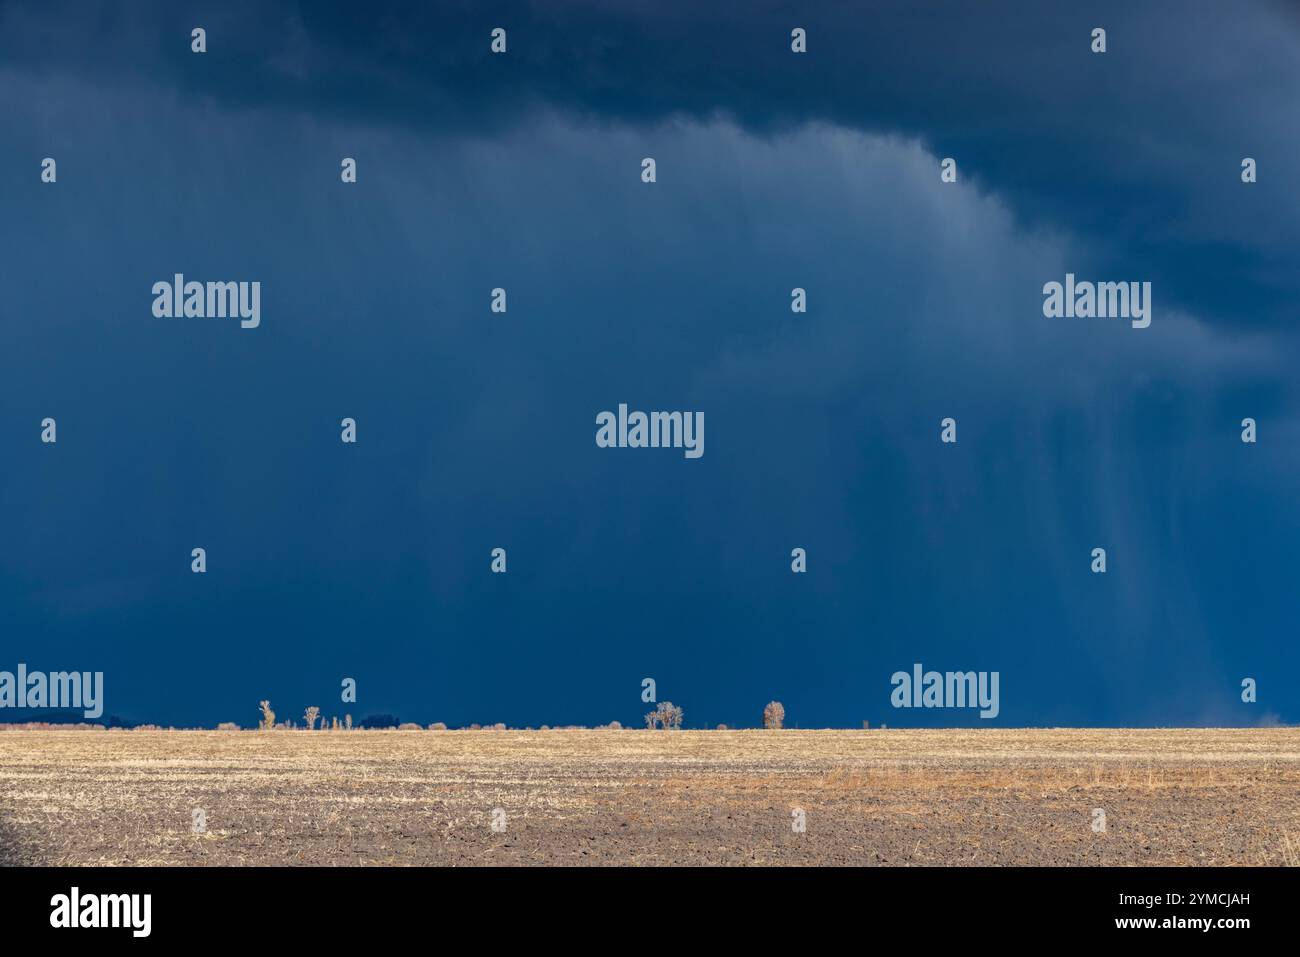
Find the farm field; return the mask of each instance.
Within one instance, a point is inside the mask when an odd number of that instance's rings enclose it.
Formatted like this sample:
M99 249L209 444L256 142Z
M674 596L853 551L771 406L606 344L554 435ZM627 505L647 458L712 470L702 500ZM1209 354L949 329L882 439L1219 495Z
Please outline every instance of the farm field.
M770 865L1279 865L1300 863L1300 728L1111 730L634 731L629 730L257 732L41 730L0 730L0 864L331 865ZM806 831L795 831L796 810L803 810ZM1105 830L1096 830L1096 808L1105 813Z

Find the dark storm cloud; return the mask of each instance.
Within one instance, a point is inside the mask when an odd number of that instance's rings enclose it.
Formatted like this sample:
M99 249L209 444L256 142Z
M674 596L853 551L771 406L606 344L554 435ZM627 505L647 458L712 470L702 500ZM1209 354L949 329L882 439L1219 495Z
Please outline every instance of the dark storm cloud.
M753 722L753 709L777 694L803 723L898 722L884 704L889 672L913 662L1002 670L1006 723L1155 723L1254 720L1235 695L1241 675L1261 676L1279 714L1294 714L1291 582L1297 562L1295 346L1273 323L1295 245L1288 126L1277 114L1293 83L1292 27L1267 7L1106 9L1112 53L1087 54L1088 19L1027 4L815 8L650 4L376 10L374 6L5 6L0 89L5 319L0 325L0 653L107 670L110 700L162 721L250 720L267 694L289 715L336 692L341 674L359 677L367 710L454 723L635 720L641 676L654 674L695 721ZM596 449L593 413L621 400L708 411L709 453L697 464ZM1045 321L1038 289L1067 269L1156 282L1157 319L1150 330ZM174 272L265 281L264 325L252 332L150 316L148 286ZM490 61L486 32L499 23L511 29L511 55ZM1243 188L1236 167L1244 152L1260 157L1263 182ZM510 546L510 576L487 574L487 548ZM60 445L40 447L33 425L57 413ZM1258 414L1266 440L1243 447L1236 423ZM813 54L788 53L788 26L808 26ZM962 444L938 444L938 417L956 413ZM1109 546L1112 574L1087 574L1088 549ZM807 580L788 573L789 547L811 548ZM488 315L487 291L509 286L510 316ZM937 182L941 155L960 159L959 187ZM362 422L355 449L337 442L342 414ZM361 157L359 184L338 183L342 155ZM60 157L58 186L36 181L43 155ZM208 546L212 571L190 575L189 547ZM659 156L660 182L643 187L636 163ZM188 53L192 25L207 26L211 53ZM794 284L810 288L809 314L790 313Z
M1076 268L1153 280L1167 303L1194 304L1212 322L1278 327L1289 320L1300 240L1300 201L1289 185L1300 179L1300 136L1290 114L1300 95L1300 33L1294 11L1282 4L1186 2L1072 4L897 1L871 4L429 3L396 4L102 5L95 16L75 15L85 4L10 7L0 33L0 56L10 67L42 73L72 72L109 86L136 83L174 89L183 100L246 109L306 112L352 124L394 125L435 134L491 134L530 118L541 107L561 109L595 121L652 124L672 114L703 118L721 114L762 135L817 122L917 137L938 155L957 158L962 175L1010 197L1018 216L1090 237L1089 255ZM210 31L210 53L200 61L188 54L188 29L198 23ZM488 53L488 33L497 24L511 31L508 57ZM1243 190L1238 165L1247 154L1260 162L1261 182ZM795 24L809 29L809 55L789 53L789 31ZM1091 54L1088 34L1095 25L1109 30L1109 53Z
M552 114L493 137L440 138L248 111L189 110L168 95L95 91L65 78L44 88L58 112L62 182L20 192L6 241L11 314L39 319L0 325L0 394L6 446L20 450L0 482L0 499L13 504L0 554L10 648L52 647L109 673L116 698L210 725L272 692L294 703L358 671L371 704L434 720L591 721L595 709L628 721L617 690L646 673L735 722L749 694L775 682L808 722L851 724L899 659L962 657L1018 677L1006 720L1077 722L1184 715L1184 688L1213 701L1221 653L1202 623L1206 579L1195 561L1165 559L1183 526L1146 496L1211 496L1242 481L1224 392L1246 387L1252 411L1286 368L1270 345L1164 309L1150 331L1046 322L1037 285L1073 257L1073 238L1024 231L998 197L938 184L934 156L914 143L821 125L761 138L725 122L589 126ZM593 446L594 412L624 399L707 410L711 445L701 463L603 453ZM174 271L264 279L264 324L254 332L150 317L148 285ZM1259 503L1281 534L1297 524L1295 508L1280 497L1288 463L1280 416L1269 416L1270 441L1257 450ZM30 155L48 127L32 78L13 85L0 153ZM1166 654L1174 634L1183 681L1114 668L1117 654ZM1079 560L1098 539L1124 564L1103 600ZM1207 452L1194 468L1163 455L1165 418ZM1062 702L1053 682L1064 649L1095 698ZM810 546L817 574L796 594L787 585L790 544ZM54 408L63 429L57 460L31 441L31 425ZM666 164L653 190L637 181L635 160L649 136ZM938 418L959 409L964 444L951 456L935 441ZM335 161L346 146L366 156L357 188L338 186ZM485 577L486 545L510 546L509 589ZM194 691L180 704L126 683L149 674ZM363 441L348 451L335 435L339 415L358 415ZM188 548L208 546L213 569L202 584L188 573ZM488 319L487 290L509 286L511 316ZM810 288L810 313L789 313L789 286ZM1177 606L1152 608L1152 581L1178 592ZM184 670L209 653L217 657L200 681ZM1286 563L1250 573L1259 582L1285 575Z

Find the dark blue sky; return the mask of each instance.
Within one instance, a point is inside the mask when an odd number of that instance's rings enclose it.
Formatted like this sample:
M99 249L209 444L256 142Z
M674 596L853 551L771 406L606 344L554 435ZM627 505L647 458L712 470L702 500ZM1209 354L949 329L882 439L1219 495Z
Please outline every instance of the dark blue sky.
M912 667L1001 672L1001 725L1230 725L1294 721L1300 712L1296 619L1300 544L1297 302L1300 231L1300 15L1272 3L948 4L609 3L602 3L360 5L0 3L0 669L103 670L107 713L168 724L254 723L261 697L283 715L394 712L407 721L526 725L639 721L643 676L686 711L686 725L754 725L772 697L801 726L981 724L972 711L892 710L890 674ZM706 413L706 455L596 448L595 415L620 404ZM1153 282L1153 325L1043 318L1041 287L1069 271L1087 279ZM180 272L192 279L261 281L262 324L153 318L151 284ZM488 54L492 27L508 29L508 54ZM958 444L939 444L942 417L959 420ZM808 548L808 574L790 574L792 547ZM359 183L340 183L341 157L358 159ZM357 678L359 702L339 704L341 678ZM942 156L957 158L959 183L939 182ZM1240 183L1241 157L1259 161L1259 183ZM206 27L209 53L190 53L191 27ZM788 49L793 26L809 30L806 56ZM1107 28L1109 53L1089 52L1092 27ZM359 443L339 442L342 417L357 418ZM495 546L508 548L508 574L488 572ZM808 289L808 314L790 313L792 287ZM1239 441L1244 416L1259 420L1259 443ZM43 417L58 419L57 445L39 442ZM508 289L508 314L488 311L495 286ZM1108 549L1107 575L1088 571L1095 546ZM1242 678L1258 679L1259 703L1240 702ZM208 549L208 573L189 572L194 546ZM657 158L658 183L639 181L643 156ZM40 183L45 156L58 160L58 183Z

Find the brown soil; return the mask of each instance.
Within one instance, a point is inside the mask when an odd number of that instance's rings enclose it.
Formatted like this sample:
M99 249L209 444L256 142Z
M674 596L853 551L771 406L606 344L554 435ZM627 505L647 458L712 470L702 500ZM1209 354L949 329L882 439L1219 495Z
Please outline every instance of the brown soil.
M11 864L1042 864L1271 865L1300 863L1300 728L1225 730L936 730L673 732L628 731L210 732L0 731L0 862ZM206 833L193 832L194 809L205 813ZM796 808L805 813L806 832L792 828ZM496 807L505 813L505 830L491 828ZM1097 808L1105 810L1105 831L1093 830Z

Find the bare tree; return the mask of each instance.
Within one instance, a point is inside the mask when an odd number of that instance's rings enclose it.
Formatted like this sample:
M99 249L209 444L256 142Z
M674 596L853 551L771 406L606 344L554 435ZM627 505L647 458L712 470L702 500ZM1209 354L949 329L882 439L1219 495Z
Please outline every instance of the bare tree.
M306 709L304 716L308 730L313 730L320 710L318 706L311 706Z
M259 705L262 714L261 727L264 730L271 730L275 727L276 721L276 717L275 712L271 709L269 700L262 700Z
M669 701L659 702L657 710L657 719L665 730L680 730L684 714L682 709L674 705Z
M785 715L784 706L779 702L775 701L771 701L764 707L763 714L763 725L765 729L782 729Z

